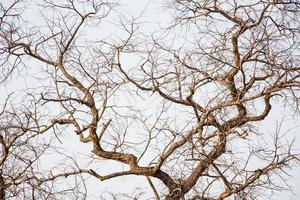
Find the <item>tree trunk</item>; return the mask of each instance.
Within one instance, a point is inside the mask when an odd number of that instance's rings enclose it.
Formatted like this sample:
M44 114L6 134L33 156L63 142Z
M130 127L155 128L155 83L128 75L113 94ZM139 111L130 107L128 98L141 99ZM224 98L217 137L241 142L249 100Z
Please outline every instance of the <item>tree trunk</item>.
M168 195L166 196L165 200L184 200L184 192L180 189L182 188L178 187L170 191Z
M5 185L4 178L3 180L1 169L0 171L0 200L4 200L5 198Z

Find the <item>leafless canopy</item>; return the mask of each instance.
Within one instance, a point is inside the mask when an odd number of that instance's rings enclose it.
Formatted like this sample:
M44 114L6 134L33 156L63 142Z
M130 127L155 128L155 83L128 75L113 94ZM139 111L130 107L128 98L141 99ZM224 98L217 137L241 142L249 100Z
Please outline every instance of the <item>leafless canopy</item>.
M273 116L272 108L282 105L286 111L293 112L297 117L299 112L300 66L299 44L300 28L300 2L289 0L169 0L164 3L165 10L172 13L173 19L169 26L146 37L136 20L130 22L120 19L123 34L104 37L103 29L117 24L116 20L104 21L117 13L117 4L111 1L97 0L44 0L34 5L22 0L14 0L0 3L0 42L1 84L7 84L19 75L38 73L44 83L29 90L25 101L14 103L12 94L2 104L0 115L0 144L1 148L0 169L0 198L10 197L32 199L40 197L58 199L64 194L75 199L87 197L80 191L72 195L59 187L54 189L50 185L69 176L91 176L101 181L131 175L143 176L156 199L254 199L258 199L264 195L272 195L275 191L289 190L286 179L290 169L299 159L292 148L292 144L283 143L279 124L270 131L274 131L273 140L259 128L269 116ZM104 174L95 167L83 167L74 160L62 171L51 171L45 174L37 170L40 158L51 145L50 139L59 140L58 134L69 131L91 150L91 159L100 164L112 160L122 164L114 173ZM24 5L41 10L40 19L29 17ZM47 138L42 145L38 142L40 136ZM142 198L139 193L135 198Z

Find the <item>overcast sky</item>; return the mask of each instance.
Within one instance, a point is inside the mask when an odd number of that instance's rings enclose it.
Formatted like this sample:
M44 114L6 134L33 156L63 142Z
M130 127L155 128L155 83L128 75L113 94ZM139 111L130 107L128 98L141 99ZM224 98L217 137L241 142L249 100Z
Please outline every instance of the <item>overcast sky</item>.
M163 1L155 0L156 1L146 0L120 0L122 7L122 12L128 17L132 16L134 18L139 17L139 21L143 22L142 27L149 32L160 28L158 24L165 25L171 19L166 10L161 7ZM90 196L90 199L95 199L102 191L117 192L126 192L134 188L138 185L141 185L147 180L143 177L136 177L132 176L130 177L121 177L123 178L109 180L104 182L91 178L87 181L88 185L88 192ZM283 131L293 128L288 136L290 140L296 136L295 147L300 153L300 128L299 130L300 123L299 116L295 119L288 113L283 113L284 107L275 107L269 116L262 125L262 129L269 133L275 130L276 121L280 120L284 117L287 119L282 128ZM300 198L300 189L298 189L300 184L300 167L298 167L293 169L292 176L290 182L291 186L294 188L295 196L291 196L287 193L283 193L275 200L288 199L296 200ZM31 79L29 81L25 78L18 78L18 82L10 82L6 85L1 85L1 92L9 93L17 89L20 91L24 90L24 87L30 87L36 84L37 79ZM72 153L72 151L78 151L82 153L86 153L90 151L90 146L79 142L77 137L70 138L66 136L63 140L63 146L69 149L70 154L76 155L76 153ZM109 162L101 166L102 170L108 172L114 169L111 166L113 162ZM150 191L147 184L142 188ZM148 195L144 195L149 197L153 195L151 191ZM132 61L127 59L126 63L130 63ZM0 99L3 100L4 95ZM110 32L110 31L107 27L107 31ZM47 164L47 159L45 161ZM34 63L35 66L37 63Z

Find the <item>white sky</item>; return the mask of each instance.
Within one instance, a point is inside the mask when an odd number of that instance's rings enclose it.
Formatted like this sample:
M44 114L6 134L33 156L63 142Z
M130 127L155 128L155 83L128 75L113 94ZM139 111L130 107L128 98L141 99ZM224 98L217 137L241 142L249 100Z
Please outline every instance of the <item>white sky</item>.
M163 1L155 0L156 1L146 0L120 0L120 3L124 5L123 10L129 16L131 15L135 17L142 15L141 19L139 20L144 22L144 29L150 32L159 27L152 24L157 23L166 24L169 19L168 14L164 13L163 9L159 7ZM95 196L99 196L102 191L119 192L126 192L139 185L145 184L148 188L148 186L144 177L137 177L131 176L129 177L124 177L103 182L101 182L93 178L88 179L88 192L90 196L88 199L96 199ZM300 184L300 167L293 169L290 185L295 189L295 196L289 196L289 194L282 193L276 200L287 199L291 199L293 200L300 199L300 189L298 189ZM270 114L263 125L264 130L268 131L275 130L275 121L283 117L290 118L289 113L282 113L284 109L276 108ZM90 152L90 146L79 142L77 137L65 137L63 140L64 146L70 149L70 152L75 150L82 152ZM296 127L291 131L290 138L296 136L295 148L297 148L300 153L300 144L299 127L300 123L299 118L288 120L285 124L284 122L283 130L287 130L292 127ZM24 81L26 80L28 86L37 84L34 79L29 81L25 79L18 79L19 83L11 82L5 86L0 85L0 92L9 93L17 88L21 90L24 88ZM101 164L101 169L107 172L112 170L111 163L106 163L105 165ZM149 188L144 189L150 191L149 195L152 196L152 192ZM0 98L2 102L3 95ZM130 59L126 62L130 63ZM77 153L71 153L75 155Z

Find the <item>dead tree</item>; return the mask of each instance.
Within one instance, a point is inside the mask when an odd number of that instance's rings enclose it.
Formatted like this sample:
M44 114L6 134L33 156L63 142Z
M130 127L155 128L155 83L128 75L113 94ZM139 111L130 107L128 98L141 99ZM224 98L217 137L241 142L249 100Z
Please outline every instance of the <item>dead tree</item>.
M169 0L166 7L173 12L174 19L171 25L149 37L144 37L137 22L121 23L125 34L114 39L108 38L97 38L97 34L88 34L96 29L101 33L103 19L108 18L116 4L98 0L84 2L72 0L66 1L43 0L43 26L33 25L23 19L20 11L23 1L16 1L9 5L1 5L1 28L0 35L3 75L2 81L6 81L17 69L28 65L28 60L37 61L45 77L51 81L40 94L32 94L40 103L35 104L39 110L56 107L60 112L49 113L42 129L35 129L36 134L52 134L54 129L59 130L71 129L81 142L91 146L92 155L103 160L112 160L123 164L127 169L104 175L95 169L80 168L42 179L49 181L71 175L85 174L93 176L101 181L130 175L145 176L157 199L224 199L228 198L241 199L259 199L260 195L268 194L288 188L282 186L291 167L299 160L291 145L281 143L280 129L275 130L272 143L261 143L266 135L260 132L258 124L264 123L266 117L272 114L272 106L281 105L288 105L290 110L298 114L300 80L299 53L300 2L284 0L277 1L271 0L242 1L230 0ZM1 187L1 195L10 186ZM163 185L161 191L155 184ZM5 143L1 142L5 151Z

